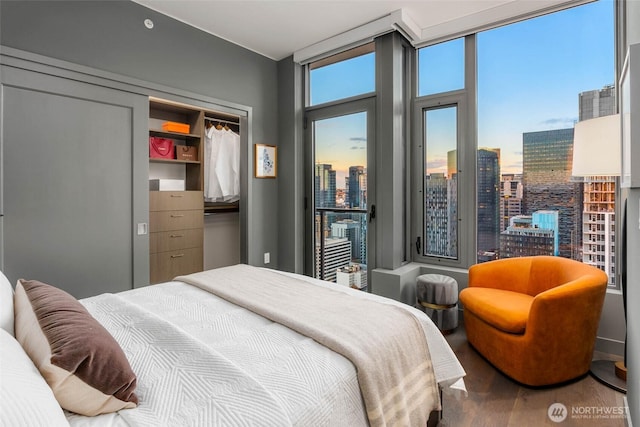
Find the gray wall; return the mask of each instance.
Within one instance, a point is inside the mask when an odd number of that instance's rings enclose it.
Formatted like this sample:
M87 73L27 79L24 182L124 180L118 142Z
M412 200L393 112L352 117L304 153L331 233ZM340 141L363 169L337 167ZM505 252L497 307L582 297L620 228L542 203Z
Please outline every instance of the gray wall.
M0 41L2 45L122 75L252 108L252 143L277 144L277 66L276 62L155 12L131 1L0 1ZM249 207L251 211L247 225L248 241L248 263L262 266L264 252L271 252L271 266L278 266L278 180L252 179L253 161L251 152L247 159ZM147 17L155 22L154 30L148 30L142 23Z

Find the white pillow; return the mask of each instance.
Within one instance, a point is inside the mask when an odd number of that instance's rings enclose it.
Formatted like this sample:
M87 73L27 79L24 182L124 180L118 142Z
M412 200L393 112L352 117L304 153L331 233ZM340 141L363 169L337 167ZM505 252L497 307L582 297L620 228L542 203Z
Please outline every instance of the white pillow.
M14 329L14 292L11 284L4 274L0 270L0 327L13 336L15 336Z
M52 391L36 367L15 338L4 330L0 328L0 400L2 407L0 414L0 425L9 426L51 427L70 426Z

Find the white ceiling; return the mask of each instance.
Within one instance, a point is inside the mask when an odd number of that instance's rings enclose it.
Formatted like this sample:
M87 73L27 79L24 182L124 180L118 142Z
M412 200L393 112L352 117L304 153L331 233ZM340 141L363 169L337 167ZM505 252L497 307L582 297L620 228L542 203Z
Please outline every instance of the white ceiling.
M193 0L133 0L140 4L195 27L275 60L279 60L321 41L376 20L400 9L408 19L418 30L418 37L412 42L417 45L504 22L512 21L521 17L557 9L569 4L585 3L585 0L429 0L415 1L393 0L380 1L376 0Z

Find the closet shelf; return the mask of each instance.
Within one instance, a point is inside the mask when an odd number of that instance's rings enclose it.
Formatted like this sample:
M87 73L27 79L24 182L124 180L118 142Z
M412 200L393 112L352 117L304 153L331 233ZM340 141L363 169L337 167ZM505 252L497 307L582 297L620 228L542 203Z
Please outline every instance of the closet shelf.
M185 160L173 159L153 158L149 158L149 161L155 163L160 163L181 164L200 164L200 161L194 160Z
M200 135L183 133L177 132L170 132L158 129L149 129L149 133L156 136L161 136L169 138L177 138L181 139L188 138L198 139L198 141L201 137Z

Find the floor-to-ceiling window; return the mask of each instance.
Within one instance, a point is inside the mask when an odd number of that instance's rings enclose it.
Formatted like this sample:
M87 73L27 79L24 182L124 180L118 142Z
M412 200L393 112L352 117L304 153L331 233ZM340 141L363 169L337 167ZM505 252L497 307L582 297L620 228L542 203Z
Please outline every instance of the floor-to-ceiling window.
M372 230L368 227L371 217L369 210L373 207L373 153L375 109L375 60L374 43L367 45L309 64L308 69L308 105L305 116L308 167L307 172L312 183L308 188L308 200L312 200L312 235L306 236L313 241L310 246L313 254L312 271L315 277L360 289L367 289Z
M574 127L576 123L616 113L614 22L614 3L610 0L599 1L480 32L474 35L419 49L419 59L414 119L414 142L424 153L415 186L420 193L417 220L417 261L449 263L462 248L474 247L474 255L462 260L461 265L501 258L539 254L556 255L576 259L599 267L609 274L611 286L615 286L615 213L616 177L573 172ZM432 136L433 115L457 108L461 129L471 129L473 137L457 134L457 144L443 145L444 138ZM468 197L464 191L473 187L473 216L462 205ZM474 149L473 163L460 160ZM456 97L469 103L462 111ZM475 237L460 231L467 225ZM471 50L475 56L472 61L465 57ZM616 141L602 141L603 148ZM463 42L473 49L462 50ZM453 142L451 131L446 138Z
M414 177L414 214L418 224L413 226L416 233L414 260L430 263L437 263L461 267L468 263L469 254L468 247L473 244L468 227L469 222L467 212L473 211L474 206L470 189L473 176L469 172L474 170L467 154L474 146L474 140L469 137L468 127L469 113L469 93L473 93L473 87L468 87L465 64L474 59L465 53L469 43L464 37L418 50L418 71L417 88L418 96L414 105L414 151L417 155L413 162L414 169L420 172Z

